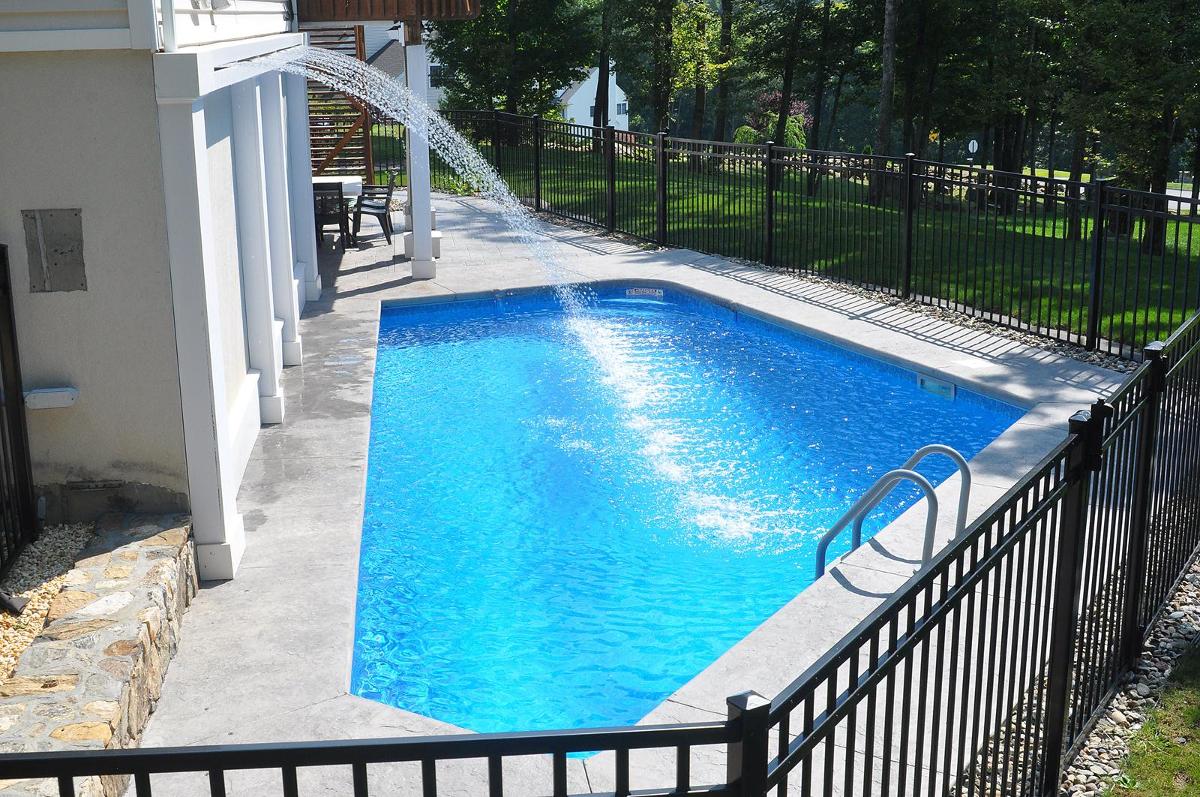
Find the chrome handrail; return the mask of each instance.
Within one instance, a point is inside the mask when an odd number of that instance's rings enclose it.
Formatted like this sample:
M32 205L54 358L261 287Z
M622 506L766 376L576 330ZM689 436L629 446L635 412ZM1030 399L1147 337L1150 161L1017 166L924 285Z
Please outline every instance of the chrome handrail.
M928 502L926 529L922 555L923 560L931 559L939 505L932 484L923 476L912 469L919 461L932 454L943 454L955 463L961 475L955 534L956 538L965 528L971 485L971 473L966 459L954 448L941 444L930 444L918 449L902 466L883 475L868 490L820 539L816 553L816 578L825 573L827 550L832 541L853 520L851 547L847 553L855 551L862 543L862 526L868 513L901 481L911 481L921 487Z

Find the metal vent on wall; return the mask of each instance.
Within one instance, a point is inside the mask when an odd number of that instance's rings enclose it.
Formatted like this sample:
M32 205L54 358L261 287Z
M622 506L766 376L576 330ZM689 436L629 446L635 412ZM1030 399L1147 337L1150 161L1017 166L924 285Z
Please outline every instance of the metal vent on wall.
M81 209L70 209L52 209L22 210L29 270L31 292L87 291L83 254Z

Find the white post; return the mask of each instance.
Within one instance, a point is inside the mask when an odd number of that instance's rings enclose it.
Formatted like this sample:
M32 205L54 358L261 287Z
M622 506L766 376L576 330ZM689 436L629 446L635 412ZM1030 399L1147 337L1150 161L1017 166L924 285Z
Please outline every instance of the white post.
M406 141L409 154L409 190L412 231L404 234L411 237L411 258L412 276L416 279L433 279L436 275L436 267L433 257L431 187L428 141L414 135L410 126L406 130ZM405 45L405 74L410 92L419 100L426 101L428 93L428 60L424 42Z
M265 423L281 424L284 419L284 402L280 382L282 367L282 330L275 318L272 290L271 254L269 242L261 115L257 81L246 80L231 87L233 118L233 145L239 252L242 273L249 367L259 372L260 418Z
M244 550L244 526L235 504L238 478L236 458L224 433L228 424L221 336L217 264L214 254L212 200L210 195L207 146L203 100L159 103L159 123L169 255L189 495L199 574L202 579L232 579Z
M263 150L272 277L272 287L276 318L282 321L283 365L299 365L302 361L302 347L299 329L299 284L295 276L291 224L291 203L288 196L287 167L287 156L284 131L285 127L281 76L276 72L268 72L259 78L263 128Z
M322 287L318 267L312 183L312 170L309 128L309 115L306 77L288 74L284 79L287 120L288 181L293 225L293 244L297 272L303 284L304 301L312 301L320 297Z

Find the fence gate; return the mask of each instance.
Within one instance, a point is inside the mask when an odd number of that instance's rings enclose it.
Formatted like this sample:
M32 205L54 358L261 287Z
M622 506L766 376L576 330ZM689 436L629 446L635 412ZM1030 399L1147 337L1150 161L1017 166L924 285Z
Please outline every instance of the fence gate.
M24 545L36 538L36 517L30 459L24 411L24 397L20 370L7 246L0 245L0 577L7 571Z

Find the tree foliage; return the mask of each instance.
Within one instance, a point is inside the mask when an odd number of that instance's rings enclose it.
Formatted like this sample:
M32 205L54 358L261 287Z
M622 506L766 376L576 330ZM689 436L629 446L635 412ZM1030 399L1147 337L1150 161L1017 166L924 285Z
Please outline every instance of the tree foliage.
M563 89L586 75L596 52L599 22L597 5L581 0L482 0L480 17L471 21L435 23L430 42L431 55L455 78L446 93L446 106L464 108L498 108L513 113L546 113L558 107L557 97Z

